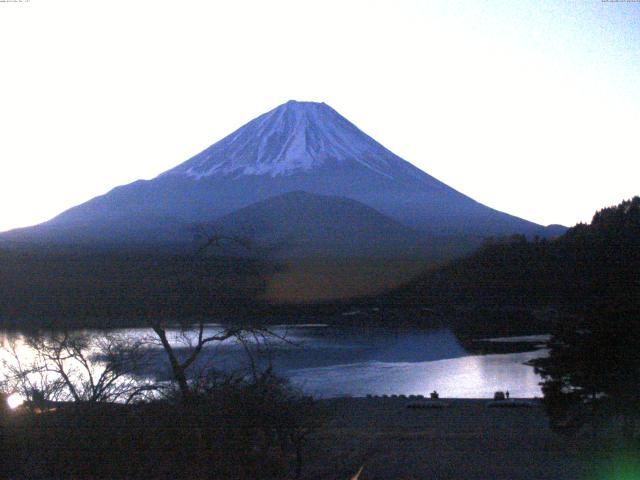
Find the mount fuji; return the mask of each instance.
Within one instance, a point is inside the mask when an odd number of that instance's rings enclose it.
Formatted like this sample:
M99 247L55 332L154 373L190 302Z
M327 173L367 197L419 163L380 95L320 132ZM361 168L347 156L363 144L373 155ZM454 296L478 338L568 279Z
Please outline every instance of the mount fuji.
M190 242L193 224L215 224L216 219L224 218L227 225L234 212L267 199L292 192L305 192L316 195L347 198L375 210L398 227L396 234L403 229L429 236L469 236L480 237L518 233L546 236L557 231L487 207L448 186L394 154L324 103L290 101L258 117L190 159L150 180L141 180L115 188L109 192L70 209L42 224L5 233L1 237L14 240L65 243L74 242L92 243L161 244ZM362 211L350 204L351 212Z

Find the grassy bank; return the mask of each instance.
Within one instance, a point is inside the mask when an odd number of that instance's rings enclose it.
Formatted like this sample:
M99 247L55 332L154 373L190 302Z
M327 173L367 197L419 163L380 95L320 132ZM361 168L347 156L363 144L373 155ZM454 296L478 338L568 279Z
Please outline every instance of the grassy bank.
M604 471L612 458L609 454L587 455L592 450L583 437L563 437L551 431L544 412L539 405L527 408L489 408L489 400L444 399L445 408L407 409L408 398L340 398L320 401L312 410L303 410L320 418L300 445L301 479L348 479L363 465L362 480L435 478L440 479L587 479L595 470ZM4 478L295 478L296 452L278 445L277 422L285 426L289 411L261 410L250 398L244 396L217 403L186 407L155 404L135 406L97 405L63 409L45 414L14 414L4 421Z
M315 439L305 471L305 478L323 479L348 478L364 464L361 479L461 479L474 480L498 479L573 480L587 478L600 464L605 465L608 458L589 457L583 453L585 447L581 439L561 437L551 431L542 407L524 408L488 408L488 400L453 399L444 401L450 405L446 408L416 409L405 408L409 400L397 398L342 398L322 401L328 420Z

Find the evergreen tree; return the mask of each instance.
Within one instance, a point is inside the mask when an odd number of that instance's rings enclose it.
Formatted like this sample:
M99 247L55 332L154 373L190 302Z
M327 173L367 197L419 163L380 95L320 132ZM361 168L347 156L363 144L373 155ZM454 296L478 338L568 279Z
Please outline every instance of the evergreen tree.
M553 425L557 427L578 427L588 422L596 424L609 415L623 418L625 436L633 436L640 413L640 196L616 206L596 212L591 225L580 225L568 231L562 240L563 255L573 270L571 283L566 292L567 302L573 306L574 315L559 324L549 343L549 356L531 362L543 378L544 401Z

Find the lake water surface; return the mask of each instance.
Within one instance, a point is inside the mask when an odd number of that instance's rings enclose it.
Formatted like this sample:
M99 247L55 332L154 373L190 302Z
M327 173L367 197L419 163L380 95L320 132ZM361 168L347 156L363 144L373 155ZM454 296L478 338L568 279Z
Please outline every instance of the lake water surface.
M258 350L257 362L263 367L270 363L276 372L315 397L321 397L405 394L426 395L436 389L442 397L477 398L491 398L496 390L509 390L512 397L528 397L541 396L540 379L524 362L546 354L545 350L511 354L472 355L465 350L452 332L447 329L432 330L375 328L371 329L353 328L340 328L322 325L280 326L272 329L280 338L271 338L257 346L256 342L249 340L250 349L255 355ZM229 340L205 350L199 366L210 365L225 371L248 365L246 349L236 341ZM162 379L167 377L168 368L162 351L158 349L155 356L156 360L147 374ZM153 336L149 329L129 329L120 332L136 336ZM173 342L178 343L178 331L173 331ZM211 325L207 328L212 333L219 327Z
M405 330L341 328L314 326L289 328L288 333L295 346L277 351L273 361L275 369L308 392L318 397L349 395L355 396L393 394L427 394L436 389L442 397L475 398L490 398L496 390L509 390L513 397L528 397L541 396L540 377L525 362L545 354L544 350L511 354L470 355L450 330Z

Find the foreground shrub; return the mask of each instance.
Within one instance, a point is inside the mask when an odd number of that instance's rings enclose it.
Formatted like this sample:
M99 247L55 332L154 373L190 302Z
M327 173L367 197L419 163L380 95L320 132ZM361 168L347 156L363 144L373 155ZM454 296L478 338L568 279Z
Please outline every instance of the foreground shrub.
M169 399L132 405L75 402L40 414L27 412L7 417L5 424L5 450L13 453L4 469L19 478L158 478L217 478L234 479L257 478L283 478L300 472L302 446L307 434L320 423L317 408L312 400L297 393L287 385L269 374L264 374L250 382L239 380L212 383L187 402L174 402Z

